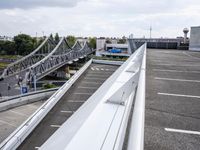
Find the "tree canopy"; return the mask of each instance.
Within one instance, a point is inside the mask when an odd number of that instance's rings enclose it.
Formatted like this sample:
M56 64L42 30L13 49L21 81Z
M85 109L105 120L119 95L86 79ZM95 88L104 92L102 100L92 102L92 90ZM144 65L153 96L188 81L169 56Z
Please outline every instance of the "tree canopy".
M43 40L44 39L40 39L38 42L36 38L32 38L31 36L24 34L20 34L16 36L15 36L13 41L0 41L0 54L5 55L26 55L30 53L40 45Z
M94 49L96 49L96 38L94 37L90 37L89 40L89 46Z
M66 38L69 45L71 47L75 44L76 40L76 38L74 36L70 35L68 36L66 37L68 38Z
M56 44L58 44L60 39L59 36L58 32L57 34L56 32L54 39Z

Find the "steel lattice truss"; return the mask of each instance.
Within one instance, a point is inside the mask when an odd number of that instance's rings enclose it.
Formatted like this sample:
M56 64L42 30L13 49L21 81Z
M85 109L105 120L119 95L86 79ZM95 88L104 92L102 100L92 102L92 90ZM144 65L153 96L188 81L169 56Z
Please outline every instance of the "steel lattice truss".
M47 55L54 49L56 45L52 39L50 38L46 38L37 49L36 48L33 52L19 60L9 65L8 66L4 71L2 75L3 78L16 74L25 70L29 68L28 67L32 66L32 65L41 60Z
M48 55L38 62L30 67L29 68L28 72L26 72L25 79L30 81L34 81L33 80L34 75L36 78L36 80L40 79L45 76L51 72L72 61L84 57L89 54L93 52L94 51L90 48L89 47L87 42L86 41L82 47L78 41L77 40L73 47L70 47L65 38L63 37L57 45Z

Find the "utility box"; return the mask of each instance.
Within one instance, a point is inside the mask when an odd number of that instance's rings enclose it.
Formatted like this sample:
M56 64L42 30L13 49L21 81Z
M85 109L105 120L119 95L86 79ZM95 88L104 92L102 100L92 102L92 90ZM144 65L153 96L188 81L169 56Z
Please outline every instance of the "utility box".
M191 27L190 37L189 50L194 51L200 51L200 26L195 26L197 27Z

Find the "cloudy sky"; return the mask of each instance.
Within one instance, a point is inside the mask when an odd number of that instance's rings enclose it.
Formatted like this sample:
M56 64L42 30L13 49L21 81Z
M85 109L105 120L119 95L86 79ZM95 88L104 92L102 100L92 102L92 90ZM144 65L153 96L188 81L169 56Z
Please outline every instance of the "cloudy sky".
M60 35L91 36L98 36L96 37L105 36L112 37L116 36L118 37L127 36L133 33L134 37L149 37L149 29L152 25L152 37L171 37L182 36L182 29L185 27L196 26L200 25L200 0L0 0L0 35L5 35L12 36L21 32L22 33L30 34L34 36L36 35L41 36L44 31L45 35L58 32Z

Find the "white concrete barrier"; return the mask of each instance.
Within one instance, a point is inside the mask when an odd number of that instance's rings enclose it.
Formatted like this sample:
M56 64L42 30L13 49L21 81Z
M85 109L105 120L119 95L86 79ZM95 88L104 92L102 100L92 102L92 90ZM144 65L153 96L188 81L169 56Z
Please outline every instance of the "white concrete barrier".
M11 98L0 101L0 111L2 111L15 107L30 103L42 100L47 100L52 94L56 92L59 88L52 88L54 89L43 90L35 92L29 93L28 94L15 96Z

